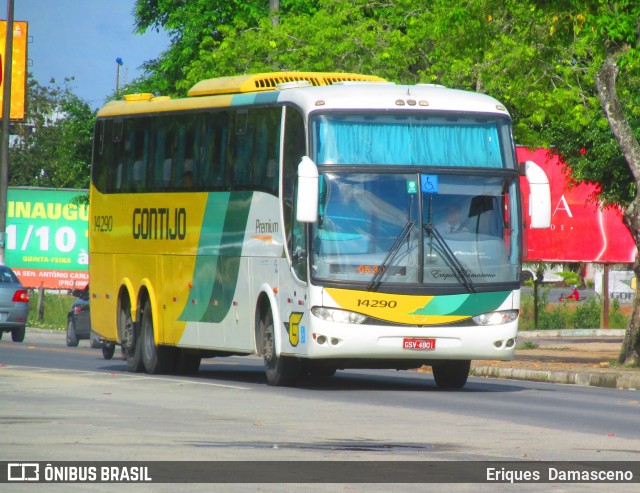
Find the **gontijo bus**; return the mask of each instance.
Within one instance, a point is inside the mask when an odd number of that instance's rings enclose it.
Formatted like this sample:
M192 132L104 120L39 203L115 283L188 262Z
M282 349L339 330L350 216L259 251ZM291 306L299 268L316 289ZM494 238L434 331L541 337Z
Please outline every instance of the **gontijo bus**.
M518 324L523 226L517 165L508 111L489 96L429 85L398 85L364 75L290 72L219 78L198 82L183 100L135 94L101 108L97 116L90 196L90 268L93 329L107 339L121 344L131 372L197 372L202 358L255 354L263 356L267 380L270 385L294 385L301 375L331 375L344 367L409 369L431 364L438 388L458 388L466 383L471 359L512 359ZM549 226L548 184L533 163L527 163L528 176L533 176L531 226ZM445 220L455 208L462 222L452 233Z

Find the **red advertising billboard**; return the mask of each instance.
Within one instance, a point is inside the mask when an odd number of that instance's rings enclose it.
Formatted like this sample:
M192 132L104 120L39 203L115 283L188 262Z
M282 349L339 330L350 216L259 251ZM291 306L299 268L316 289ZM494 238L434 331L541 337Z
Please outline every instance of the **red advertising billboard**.
M525 220L527 231L527 245L524 261L573 262L621 263L632 263L637 255L637 250L630 232L623 222L620 210L616 208L600 208L598 204L590 200L596 191L596 186L587 184L581 184L570 187L568 175L563 170L563 165L558 156L550 154L547 149L537 149L532 151L523 147L516 147L518 162L532 161L539 165L546 173L549 179L551 194L551 227L547 229L531 229L529 219L529 188L525 177L521 179Z

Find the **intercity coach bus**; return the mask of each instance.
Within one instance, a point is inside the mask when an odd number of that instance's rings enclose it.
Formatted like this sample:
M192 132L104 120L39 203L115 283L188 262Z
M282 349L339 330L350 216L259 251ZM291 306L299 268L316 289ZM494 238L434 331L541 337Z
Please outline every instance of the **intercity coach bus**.
M531 178L531 227L548 227L550 215L548 182L534 162L518 167L508 111L489 96L426 84L402 85L359 74L283 72L208 79L196 84L183 99L137 94L106 104L97 115L90 196L90 263L92 328L107 340L120 344L130 372L196 372L203 358L237 355L262 355L268 385L295 385L303 375L331 376L341 368L412 369L430 365L438 388L464 387L472 359L508 360L514 356L519 312L523 225L519 180L522 173Z

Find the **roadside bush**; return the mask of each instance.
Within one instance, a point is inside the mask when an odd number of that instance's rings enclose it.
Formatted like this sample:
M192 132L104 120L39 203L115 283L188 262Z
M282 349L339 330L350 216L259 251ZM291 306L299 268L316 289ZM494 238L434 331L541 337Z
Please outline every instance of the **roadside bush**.
M600 328L601 324L600 315L601 311L600 302L600 298L596 296L589 298L583 302L576 304L576 308L571 319L571 328Z
M44 297L44 315L42 321L38 321L38 315L37 310L39 297L38 290L29 291L29 312L27 324L30 327L47 328L49 329L62 330L66 329L67 322L66 320L67 314L74 300L72 296L65 294L47 293L45 290Z
M570 318L568 312L560 307L554 306L539 314L539 328L554 330L569 328Z
M609 328L627 328L629 321L629 317L620 311L620 304L618 300L614 299L612 303L610 308L609 321Z
M560 304L548 304L549 289L539 291L538 304L539 309L538 318L538 329L543 330L601 328L601 298L597 295L578 303L572 302L564 302ZM520 330L535 330L534 315L534 300L533 295L522 295L521 300L520 323ZM620 303L614 299L609 308L609 328L627 328L629 316L620 311Z

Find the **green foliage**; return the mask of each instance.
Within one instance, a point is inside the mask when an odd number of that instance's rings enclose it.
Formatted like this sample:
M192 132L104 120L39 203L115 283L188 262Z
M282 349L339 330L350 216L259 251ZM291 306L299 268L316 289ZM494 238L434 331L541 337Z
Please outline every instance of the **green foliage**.
M539 344L536 343L532 341L524 341L524 342L518 345L518 349L530 350L539 348Z
M571 328L601 328L601 315L600 298L596 296L585 299L585 301L577 303L575 311L570 318Z
M618 300L614 299L611 304L609 314L609 328L626 328L629 323L628 317L620 311L620 304Z
M580 275L576 272L570 271L562 271L564 272L559 272L558 274L564 281L567 285L580 285L581 283Z
M539 312L539 330L546 330L601 328L601 300L599 296L592 297L580 302L565 302L558 304L549 304L547 300L548 290L539 297L539 306L542 307ZM534 330L533 295L524 295L521 301L520 330ZM629 321L627 316L621 312L619 303L615 299L609 308L609 328L625 328Z
M570 320L569 312L556 306L551 308L550 309L539 314L539 328L542 329L558 330L570 328L576 328L569 325Z
M41 86L29 76L27 92L28 108L25 123L15 124L14 131L17 137L9 150L9 185L60 188L89 188L93 128L95 115L86 102L77 97L67 86L68 81L61 87L52 82L47 86Z
M38 314L37 310L39 297L38 291L34 291L30 293L28 321L28 325L31 327L45 328L58 330L62 330L66 329L67 323L67 314L75 298L65 294L44 293L44 315L42 321L38 321Z

